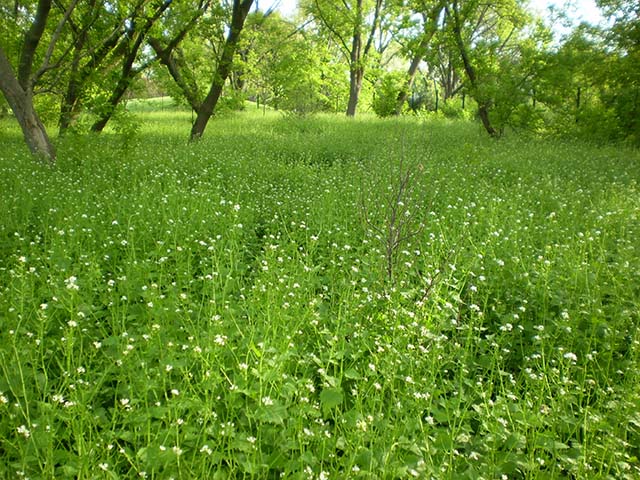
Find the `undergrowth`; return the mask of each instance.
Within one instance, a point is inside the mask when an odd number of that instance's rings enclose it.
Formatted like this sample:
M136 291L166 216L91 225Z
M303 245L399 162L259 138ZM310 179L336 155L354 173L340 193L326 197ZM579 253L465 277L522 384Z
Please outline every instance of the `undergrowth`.
M32 162L13 127L1 129L0 182L0 478L335 478L467 478L471 479L636 478L640 475L639 301L640 295L640 162L637 152L516 138L490 141L471 122L352 119L329 117L295 119L250 112L212 122L202 142L187 144L188 113L145 112L134 135L73 136L58 141L59 165L53 172ZM406 229L388 253L390 216ZM411 172L399 204L393 202L407 172Z

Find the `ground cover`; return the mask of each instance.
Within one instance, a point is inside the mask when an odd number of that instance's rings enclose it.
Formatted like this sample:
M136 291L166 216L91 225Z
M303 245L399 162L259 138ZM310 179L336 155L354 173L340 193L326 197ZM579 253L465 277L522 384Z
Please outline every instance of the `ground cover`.
M640 295L640 156L636 151L511 137L496 142L485 138L475 123L408 119L285 118L274 112L248 112L215 120L200 143L186 144L190 113L164 110L140 112L141 125L98 136L67 136L58 143L59 162L55 171L33 163L16 129L4 122L0 131L0 450L1 478L528 478L638 478L640 471L639 299Z

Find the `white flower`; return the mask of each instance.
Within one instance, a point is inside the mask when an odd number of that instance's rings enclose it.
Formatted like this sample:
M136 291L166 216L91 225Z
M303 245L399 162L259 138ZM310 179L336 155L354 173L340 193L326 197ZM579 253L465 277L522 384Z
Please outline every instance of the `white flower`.
M26 438L29 438L31 434L29 430L25 425L20 425L22 426L17 427L17 432L22 435Z
M266 406L273 405L273 400L268 396L266 396L262 398L262 404Z
M74 290L79 290L79 286L76 284L77 278L78 277L72 276L64 280L67 289Z
M577 362L577 357L574 353L570 352L568 352L563 355L564 358L575 362L576 360Z

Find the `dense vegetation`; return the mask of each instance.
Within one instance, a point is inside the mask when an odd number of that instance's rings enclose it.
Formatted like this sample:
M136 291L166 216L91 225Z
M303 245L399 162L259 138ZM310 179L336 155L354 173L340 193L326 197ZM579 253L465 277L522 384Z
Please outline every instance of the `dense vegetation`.
M58 141L59 162L54 170L31 162L16 125L5 120L0 127L0 478L509 478L637 478L640 474L640 333L638 329L640 298L640 159L637 151L514 137L496 141L484 135L476 123L441 119L301 118L246 112L215 121L201 142L186 144L190 113L167 110L144 112L138 129L94 135L68 135Z

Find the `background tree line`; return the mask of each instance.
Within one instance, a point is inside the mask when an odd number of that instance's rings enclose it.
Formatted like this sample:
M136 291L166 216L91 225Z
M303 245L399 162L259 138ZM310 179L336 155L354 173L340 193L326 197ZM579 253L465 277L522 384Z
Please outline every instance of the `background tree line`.
M55 162L55 149L48 133L56 125L60 136L70 131L101 132L109 122L126 122L125 97L151 90L166 93L195 112L190 139L202 137L213 112L244 107L248 98L258 105L301 114L323 111L344 112L350 116L371 108L380 117L427 110L450 116L477 117L489 135L499 137L507 128L554 134L582 136L603 141L622 140L639 144L640 49L639 4L630 0L598 0L598 5L609 22L606 27L581 24L558 42L544 23L529 11L525 2L514 0L301 0L296 20L284 19L276 10L259 10L252 0L0 0L0 83L2 112L12 111L33 154L49 162Z

